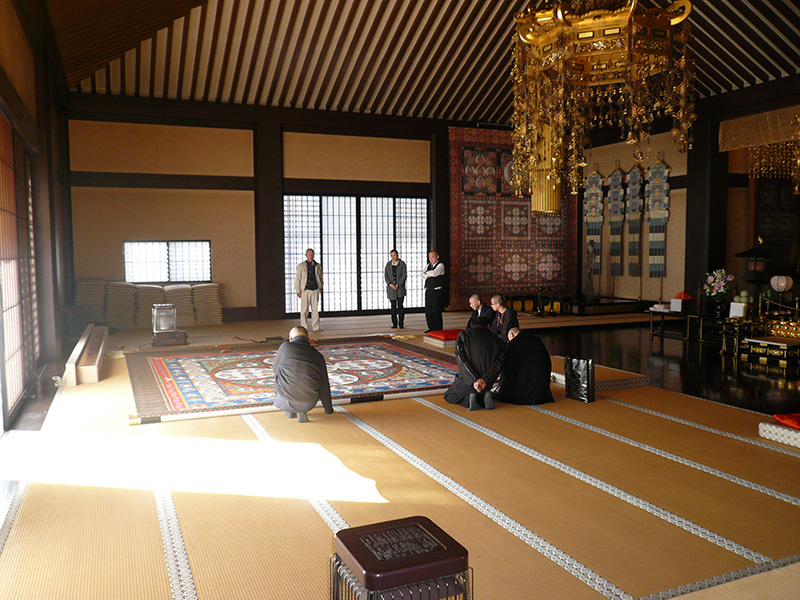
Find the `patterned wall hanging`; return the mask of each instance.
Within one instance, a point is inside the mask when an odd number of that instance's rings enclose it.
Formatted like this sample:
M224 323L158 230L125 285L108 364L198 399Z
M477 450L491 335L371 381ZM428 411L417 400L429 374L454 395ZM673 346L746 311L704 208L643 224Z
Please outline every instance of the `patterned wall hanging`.
M646 201L646 218L649 223L649 278L666 278L666 229L669 218L669 185L667 181L670 171L669 167L659 157L659 161L648 168L646 175L648 182L645 189Z
M532 216L530 198L514 196L512 181L512 147L511 132L506 130L450 127L449 133L450 175L450 225L449 256L446 263L450 294L449 305L454 311L467 309L470 295L477 292L487 303L492 294L533 295L540 289L562 297L570 294L570 283L576 280L578 203L563 202L560 213Z
M592 173L585 177L584 183L585 187L584 192L584 219L586 238L586 244L588 247L589 242L594 242L594 250L598 258L595 262L592 272L593 275L599 275L601 271L602 254L601 247L601 240L603 221L603 193L602 188L604 177L595 169Z
M634 277L640 277L640 234L643 203L642 198L643 171L637 163L629 171L626 176L627 186L627 201L625 205L625 213L628 226L628 275Z
M607 201L610 230L610 276L622 276L622 234L625 215L624 211L625 205L622 184L625 174L617 164L611 174L607 177L606 182L608 188Z

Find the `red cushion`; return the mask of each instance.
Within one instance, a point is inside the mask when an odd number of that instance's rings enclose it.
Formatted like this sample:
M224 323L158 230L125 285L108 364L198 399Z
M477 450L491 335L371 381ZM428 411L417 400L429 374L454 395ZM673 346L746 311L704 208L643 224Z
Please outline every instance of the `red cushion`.
M440 340L447 341L453 340L457 339L458 335L463 330L457 329L450 329L448 330L432 331L427 333L426 335Z
M775 419L779 421L779 422L792 428L800 430L800 413L796 413L794 414L777 414L773 415Z

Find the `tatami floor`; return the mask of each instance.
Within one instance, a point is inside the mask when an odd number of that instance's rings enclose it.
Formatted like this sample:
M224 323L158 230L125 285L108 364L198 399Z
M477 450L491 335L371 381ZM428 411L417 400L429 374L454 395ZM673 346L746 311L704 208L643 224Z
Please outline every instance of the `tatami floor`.
M797 599L800 586L800 451L760 439L756 428L765 415L649 385L602 390L596 403L585 404L566 399L562 388L553 386L556 403L537 407L498 405L497 410L471 412L445 404L440 395L342 406L331 416L313 410L310 424L300 425L275 412L130 426L127 419L135 409L123 352L149 348L151 337L147 331L126 331L113 334L103 381L59 390L40 431L12 431L0 438L0 599L166 598L233 599L328 598L328 563L334 530L412 515L426 515L468 548L477 599L586 598ZM259 322L190 330L191 345L230 344L286 334L291 322ZM323 319L321 338L390 334L386 317ZM403 332L413 343L424 329L424 316L410 314ZM599 367L597 381L622 382L635 376ZM445 327L461 327L465 314L446 314Z

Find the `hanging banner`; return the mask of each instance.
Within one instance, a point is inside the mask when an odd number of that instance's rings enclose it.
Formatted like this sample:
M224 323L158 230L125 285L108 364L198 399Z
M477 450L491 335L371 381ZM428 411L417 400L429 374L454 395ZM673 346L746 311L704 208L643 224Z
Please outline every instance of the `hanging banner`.
M637 163L628 172L626 177L627 183L627 201L625 205L625 213L628 226L628 275L634 277L640 277L640 235L643 204L642 195L643 171Z
M649 278L666 278L666 230L669 217L669 185L667 181L670 171L669 167L659 158L658 162L650 166L647 170L646 177L648 182L645 187L646 203L646 218L649 223Z
M606 179L608 190L606 198L609 218L610 232L610 275L615 277L623 275L622 268L622 235L625 213L624 192L622 186L625 174L617 164L614 170Z
M602 259L601 242L603 219L603 194L602 187L604 179L602 175L595 170L584 179L584 220L587 248L590 242L594 242L594 251L597 257L592 270L592 275L599 275L601 271L601 263Z

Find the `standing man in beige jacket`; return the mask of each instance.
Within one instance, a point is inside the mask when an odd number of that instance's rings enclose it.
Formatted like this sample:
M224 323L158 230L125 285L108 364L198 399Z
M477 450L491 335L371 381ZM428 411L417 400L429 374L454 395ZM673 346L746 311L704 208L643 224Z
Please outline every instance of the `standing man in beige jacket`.
M306 260L298 265L295 283L295 288L297 295L301 300L300 319L301 326L312 331L321 331L318 307L319 295L323 287L322 266L314 260L315 253L313 249L307 249L306 254ZM307 324L309 304L312 312L312 320L310 329Z

